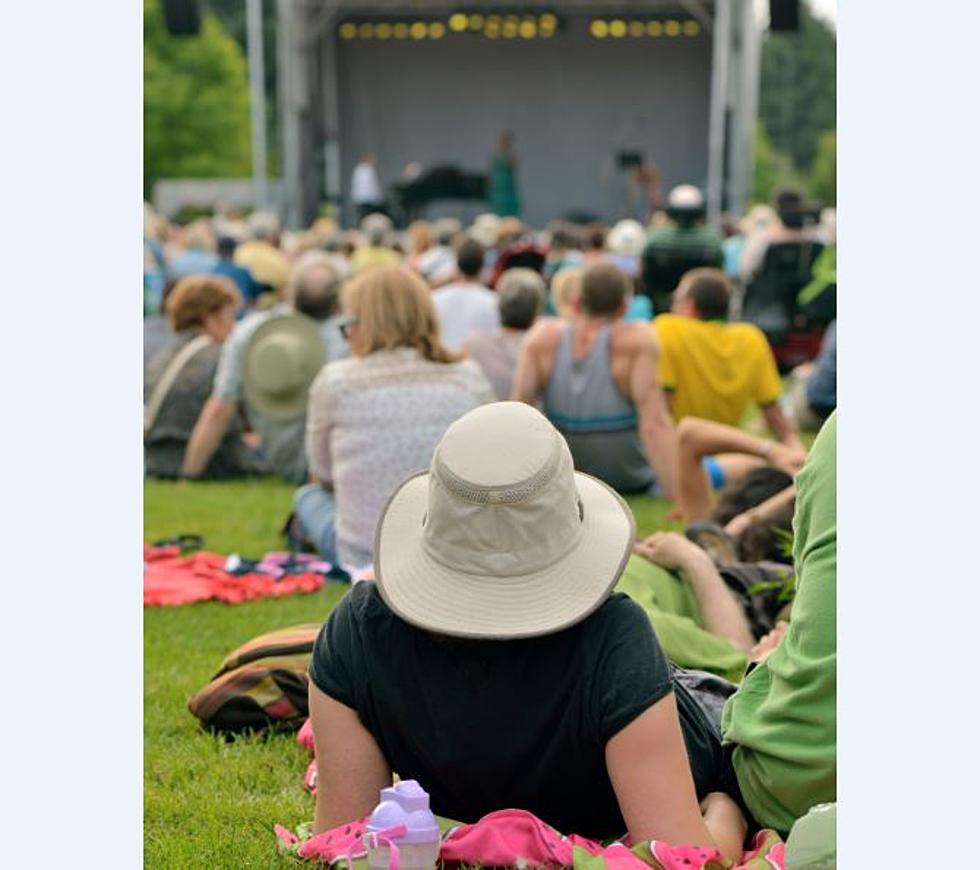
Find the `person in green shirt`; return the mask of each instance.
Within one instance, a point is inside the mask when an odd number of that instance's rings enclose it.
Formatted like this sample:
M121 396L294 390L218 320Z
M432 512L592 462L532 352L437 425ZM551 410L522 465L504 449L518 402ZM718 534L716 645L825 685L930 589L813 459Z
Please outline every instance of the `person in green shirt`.
M758 823L784 833L815 804L836 801L836 421L836 411L825 422L796 481L797 495L794 519L794 557L797 585L790 623L753 651L758 663L747 672L738 690L725 704L722 722L722 737L731 754L733 766L745 805Z

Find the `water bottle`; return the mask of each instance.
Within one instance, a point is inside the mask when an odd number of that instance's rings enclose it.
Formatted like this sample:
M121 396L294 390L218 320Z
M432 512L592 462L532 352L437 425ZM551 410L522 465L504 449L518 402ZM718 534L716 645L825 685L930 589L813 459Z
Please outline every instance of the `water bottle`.
M365 841L368 851L368 868L375 870L432 870L438 858L440 846L440 832L434 816L429 807L429 796L415 780L406 780L380 791L380 801L368 820Z
M836 870L836 803L823 803L813 807L793 825L786 843L785 856L786 870Z

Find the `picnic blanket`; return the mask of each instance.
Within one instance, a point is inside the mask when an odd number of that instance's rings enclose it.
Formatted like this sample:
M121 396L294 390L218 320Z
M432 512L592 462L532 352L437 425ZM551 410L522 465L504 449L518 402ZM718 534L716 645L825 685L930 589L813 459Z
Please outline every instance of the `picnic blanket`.
M442 839L438 858L449 867L465 866L571 868L575 870L712 870L785 870L784 844L776 832L767 829L758 832L739 862L726 859L715 849L674 845L655 840L638 843L616 842L606 845L575 834L562 835L529 812L517 809L506 809L487 814L474 824L451 827ZM331 865L341 863L356 870L366 868L366 818L311 837L309 825L301 826L295 834L279 824L274 826L278 852L282 855Z
M144 606L174 606L215 599L231 605L266 597L283 597L303 592L310 593L319 590L325 582L324 563L313 560L299 573L262 573L257 570L244 573L233 573L226 569L228 558L216 553L201 551L188 556L181 556L178 547L149 547L144 544L144 583L143 600ZM270 556L283 554L268 554L263 561L268 560Z

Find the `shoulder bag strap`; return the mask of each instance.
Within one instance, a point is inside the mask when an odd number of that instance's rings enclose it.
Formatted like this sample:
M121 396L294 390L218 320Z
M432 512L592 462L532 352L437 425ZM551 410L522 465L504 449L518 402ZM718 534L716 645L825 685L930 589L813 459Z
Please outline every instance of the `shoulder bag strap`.
M172 359L155 386L148 401L144 407L144 435L148 434L152 428L163 402L179 374L194 355L214 342L209 335L200 335L187 343Z

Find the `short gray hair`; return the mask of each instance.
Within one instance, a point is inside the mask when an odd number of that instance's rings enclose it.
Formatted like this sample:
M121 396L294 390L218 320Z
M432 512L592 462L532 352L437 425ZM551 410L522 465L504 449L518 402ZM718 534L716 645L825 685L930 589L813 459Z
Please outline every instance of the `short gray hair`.
M287 297L296 311L307 315L318 321L325 320L336 312L339 306L339 294L342 277L330 256L318 251L311 251L301 257L295 264L290 276Z
M546 294L545 284L540 274L532 269L517 267L506 270L496 284L501 322L504 327L527 330L544 308Z

